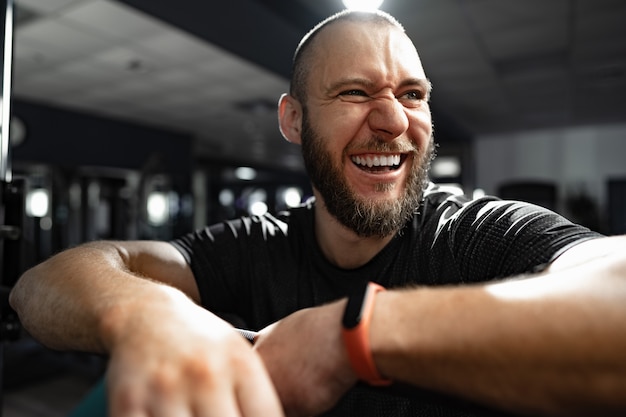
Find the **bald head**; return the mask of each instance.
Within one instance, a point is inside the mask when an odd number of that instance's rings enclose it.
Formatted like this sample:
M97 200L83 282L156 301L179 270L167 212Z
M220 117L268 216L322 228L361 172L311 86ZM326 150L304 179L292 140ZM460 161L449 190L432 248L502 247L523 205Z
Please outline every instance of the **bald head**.
M403 27L393 16L381 11L370 12L352 11L344 10L322 21L304 36L297 48L294 55L292 69L292 76L290 88L290 94L304 105L306 100L307 81L313 66L313 59L319 34L323 32L329 27L344 22L351 22L393 27L400 31L405 32Z

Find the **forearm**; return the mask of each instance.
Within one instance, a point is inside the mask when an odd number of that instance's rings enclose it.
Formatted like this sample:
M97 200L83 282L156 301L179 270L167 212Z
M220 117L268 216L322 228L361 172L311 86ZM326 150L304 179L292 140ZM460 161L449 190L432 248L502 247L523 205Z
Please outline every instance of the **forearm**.
M108 406L111 415L256 415L283 416L280 404L260 357L250 348L250 344L232 330L231 326L197 304L198 292L191 271L180 253L169 244L162 242L102 242L90 244L64 252L25 273L13 291L11 301L27 329L38 339L53 348L85 350L108 354L107 383Z
M384 375L422 387L441 391L521 414L572 415L578 413L588 415L590 410L602 410L604 415L609 415L611 410L624 410L626 405L626 334L622 331L626 318L626 285L624 260L616 259L610 261L606 259L541 277L484 286L412 290L401 292L390 291L378 295L372 325L372 349L377 366Z
M113 333L118 330L112 325L112 318L116 317L115 324L120 327L124 324L120 318L127 317L132 310L143 308L148 305L167 305L176 291L171 287L159 285L138 276L128 269L127 261L114 245L105 242L85 245L61 253L25 272L13 289L10 299L11 304L18 313L23 326L41 342L53 348L83 350L103 353L108 351Z

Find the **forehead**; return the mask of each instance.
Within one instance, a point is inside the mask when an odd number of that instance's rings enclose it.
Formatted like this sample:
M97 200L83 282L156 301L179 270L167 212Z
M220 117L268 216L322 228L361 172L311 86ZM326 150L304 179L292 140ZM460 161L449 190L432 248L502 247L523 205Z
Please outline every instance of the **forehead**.
M347 21L333 23L319 33L318 38L313 48L312 73L321 77L322 82L331 78L346 76L384 79L393 80L397 78L426 78L419 56L413 44L406 34L398 28L389 24L377 22L360 22Z

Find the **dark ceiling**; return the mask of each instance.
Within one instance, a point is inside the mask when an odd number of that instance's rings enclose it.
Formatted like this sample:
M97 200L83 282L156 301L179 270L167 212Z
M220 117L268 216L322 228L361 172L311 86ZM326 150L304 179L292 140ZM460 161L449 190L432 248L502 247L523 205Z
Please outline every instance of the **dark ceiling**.
M434 100L444 108L449 104L449 112L473 134L580 124L623 122L626 118L626 104L623 98L626 91L626 2L611 0L436 0L387 0L382 8L394 14L404 25L416 43L435 86ZM321 19L342 8L338 1L315 1L243 0L215 3L179 0L173 9L169 1L123 0L128 4L154 15L275 72L285 77L289 77L289 58L302 35ZM446 85L450 78L454 84L451 88ZM462 96L471 93L475 98Z
M281 139L276 126L274 103L287 87L292 53L300 39L316 22L343 8L339 0L233 0L218 2L191 0L46 0L17 0L19 6L31 12L31 18L17 26L15 90L16 98L179 130L197 138L197 155L299 167L298 150ZM625 0L386 0L382 7L399 19L416 45L434 87L432 100L437 134L464 138L556 127L622 123L626 121L626 6ZM86 35L80 41L75 33Z

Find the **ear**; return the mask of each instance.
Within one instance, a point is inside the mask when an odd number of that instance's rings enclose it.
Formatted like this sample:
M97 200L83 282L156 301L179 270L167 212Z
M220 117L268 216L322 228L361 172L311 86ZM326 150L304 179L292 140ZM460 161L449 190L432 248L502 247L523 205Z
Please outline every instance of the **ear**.
M281 133L286 140L292 143L301 144L302 118L302 107L299 101L287 94L283 94L279 99L278 110L279 128Z

